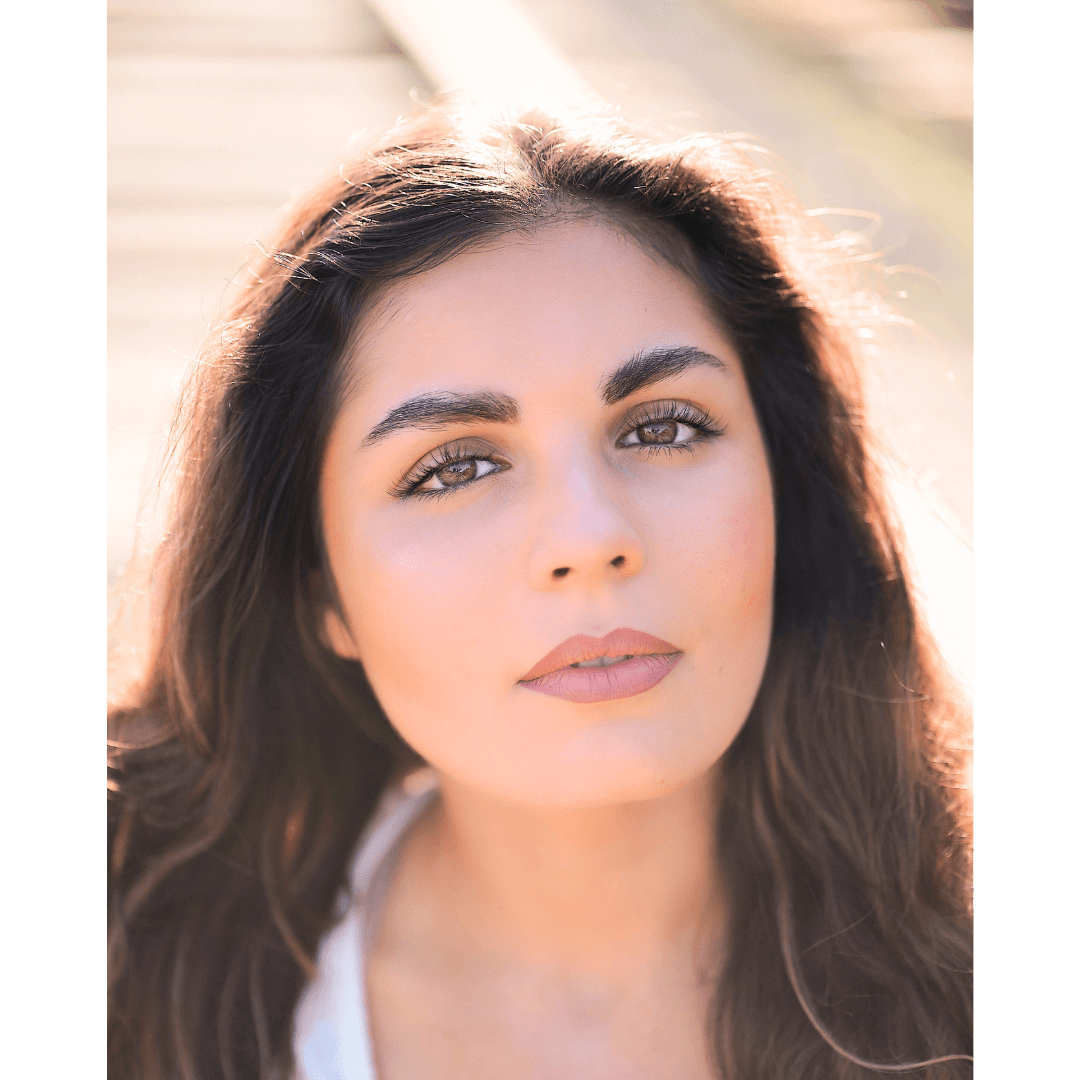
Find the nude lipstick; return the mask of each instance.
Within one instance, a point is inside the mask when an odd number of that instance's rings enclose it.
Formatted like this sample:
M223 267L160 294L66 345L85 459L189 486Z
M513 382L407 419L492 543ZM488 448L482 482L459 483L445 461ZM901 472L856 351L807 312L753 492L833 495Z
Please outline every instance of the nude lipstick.
M674 645L646 633L629 629L616 629L601 638L579 635L569 638L542 658L518 683L525 688L578 703L592 703L619 699L640 694L658 684L676 665L683 655Z

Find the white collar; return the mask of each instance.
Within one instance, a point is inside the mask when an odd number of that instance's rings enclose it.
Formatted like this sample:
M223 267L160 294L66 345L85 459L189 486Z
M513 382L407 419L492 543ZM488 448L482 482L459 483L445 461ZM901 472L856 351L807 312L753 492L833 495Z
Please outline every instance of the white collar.
M305 990L295 1013L293 1042L296 1070L293 1080L377 1080L365 1003L364 957L366 947L374 940L374 927L406 831L438 792L433 773L411 775L403 788L388 789L361 838L349 874L351 888L338 899L341 920L321 941L316 957L318 973Z

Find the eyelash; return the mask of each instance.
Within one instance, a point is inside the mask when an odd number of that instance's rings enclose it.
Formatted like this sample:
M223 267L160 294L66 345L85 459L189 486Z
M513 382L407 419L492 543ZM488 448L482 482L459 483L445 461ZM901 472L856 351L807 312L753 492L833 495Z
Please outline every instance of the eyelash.
M649 403L628 417L616 439L616 446L622 449L639 448L654 456L658 453L695 452L696 443L725 435L727 426L719 424L707 411L685 402L669 400ZM492 461L501 466L482 475L492 475L509 467L499 462L493 450L455 442L440 447L424 458L424 463L413 467L389 492L398 499L421 498L436 498L473 484L476 479L439 489L419 490L420 486L432 478L440 469L452 464ZM662 444L620 443L631 434L648 424L670 422L693 427L697 433L693 439L682 443Z
M459 441L440 447L424 458L421 463L411 469L391 490L390 494L397 498L428 498L442 496L476 481L468 481L462 484L424 491L418 490L421 485L431 479L434 474L448 465L471 462L496 461L496 456L492 448L479 448ZM486 475L503 471L505 465L496 470L490 470Z
M697 429L698 435L693 441L677 444L626 444L626 448L633 445L641 446L651 452L662 451L668 452L677 451L693 452L697 442L722 436L727 429L715 420L707 411L683 401L665 400L650 403L642 407L627 418L616 441L616 446L630 434L640 428L653 423L673 422Z

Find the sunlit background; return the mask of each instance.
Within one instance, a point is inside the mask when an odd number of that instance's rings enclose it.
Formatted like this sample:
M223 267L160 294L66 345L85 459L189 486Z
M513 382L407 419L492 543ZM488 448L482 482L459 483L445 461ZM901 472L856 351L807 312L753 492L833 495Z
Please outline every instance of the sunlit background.
M748 132L775 154L774 167L807 206L858 213L824 218L835 229L860 228L877 219L873 247L888 267L889 300L929 333L899 335L871 359L867 379L872 418L891 452L890 484L908 539L909 557L933 627L959 679L970 687L972 595L971 404L971 226L972 0L112 0L109 9L109 264L108 573L113 582L129 559L179 384L248 244L267 239L275 209L339 164L350 138L387 125L438 90L469 86L521 101L565 91L596 94L655 127Z

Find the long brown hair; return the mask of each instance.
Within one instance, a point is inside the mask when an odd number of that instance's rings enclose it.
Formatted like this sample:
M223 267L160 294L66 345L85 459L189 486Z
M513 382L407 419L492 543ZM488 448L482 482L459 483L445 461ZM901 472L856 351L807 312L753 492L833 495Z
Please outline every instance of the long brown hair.
M777 518L774 635L761 690L745 726L724 758L715 848L735 931L715 989L710 1035L716 1069L727 1080L853 1078L912 1069L934 1079L968 1077L971 1032L970 875L961 739L965 728L918 619L866 442L849 330L871 308L834 247L735 144L715 136L656 142L607 117L559 123L538 115L481 122L446 102L401 123L295 207L278 243L251 263L242 296L207 345L178 409L173 435L171 508L151 573L152 624L144 669L111 712L110 1075L141 1080L282 1077L291 1069L291 1020L321 936L332 926L351 853L385 786L417 760L382 713L359 664L335 657L320 640L319 615L332 596L324 559L317 492L324 446L342 390L344 356L359 315L376 292L501 232L532 229L565 212L602 213L682 268L703 288L741 357L771 459Z

